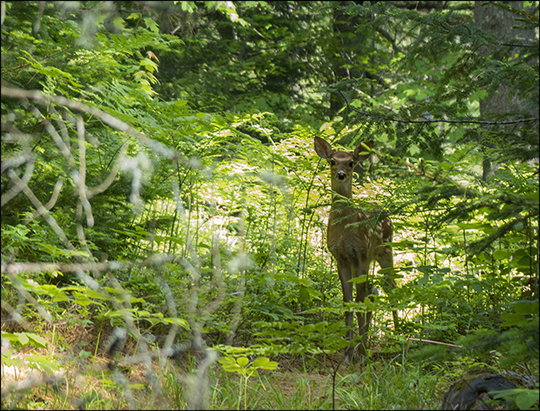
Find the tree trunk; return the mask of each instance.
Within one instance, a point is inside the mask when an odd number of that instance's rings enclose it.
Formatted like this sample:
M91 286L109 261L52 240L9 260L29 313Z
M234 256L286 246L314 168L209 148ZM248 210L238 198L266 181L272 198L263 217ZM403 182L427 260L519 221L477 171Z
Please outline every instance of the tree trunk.
M474 13L476 24L479 28L492 34L502 41L511 43L516 40L534 42L534 31L530 30L512 29L512 26L520 24L515 19L516 15L513 13L495 5L479 1L475 2ZM482 117L488 118L498 114L513 113L518 113L522 112L522 97L517 93L510 97L510 87L505 85L501 85L495 94L480 101L480 112ZM485 180L493 173L497 166L492 164L492 159L486 155L483 161L483 179ZM488 46L482 46L479 50L479 55L488 58L493 53L493 49ZM516 9L523 9L523 1L509 1L503 3ZM522 52L519 47L510 50L509 56L513 56ZM520 116L509 114L506 119L514 119ZM500 129L502 131L510 131L510 125L506 130Z

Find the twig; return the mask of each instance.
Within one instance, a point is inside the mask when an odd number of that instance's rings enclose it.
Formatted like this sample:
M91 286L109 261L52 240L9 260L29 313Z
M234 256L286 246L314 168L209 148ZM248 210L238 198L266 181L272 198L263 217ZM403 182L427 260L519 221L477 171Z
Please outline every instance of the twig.
M384 120L406 123L426 124L433 123L441 123L464 124L473 124L496 125L502 125L517 124L527 122L539 121L539 117L530 117L521 119L502 121L492 121L477 119L464 119L450 120L446 119L418 120L409 120L392 117L385 117ZM342 91L338 90L346 104L349 109L363 115L372 116L379 113L364 111L360 110L355 107L351 106L344 96Z
M431 340L421 339L411 337L407 337L407 344L405 354L405 360L407 359L408 351L409 351L410 341L416 341L429 343L433 344L442 345L448 346L456 348L460 348L464 349L466 347L464 347L457 345L446 343Z

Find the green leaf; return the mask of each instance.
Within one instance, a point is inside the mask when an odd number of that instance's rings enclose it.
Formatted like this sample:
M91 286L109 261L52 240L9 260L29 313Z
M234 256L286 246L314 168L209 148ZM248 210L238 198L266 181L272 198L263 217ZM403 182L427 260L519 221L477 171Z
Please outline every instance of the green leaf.
M415 155L421 152L420 148L415 144L411 144L408 149L409 153L414 156Z
M29 339L26 333L13 333L19 337L19 341L22 345L26 345L29 343Z
M520 410L528 410L538 401L539 395L539 389L532 389L516 388L505 390L495 391L492 393L496 393L494 397L496 399L504 399L511 398L515 396L515 400L516 404Z
M484 99L487 93L487 90L483 89L481 89L470 96L469 101L469 102L473 103L471 102L482 100Z
M113 19L113 23L119 30L123 30L125 26L125 20L118 16Z
M366 282L368 277L368 275L360 275L360 276L353 278L352 278L348 281L351 282L353 284L362 284Z
M534 260L529 256L527 255L522 257L517 261L516 265L523 267L532 267L530 266L534 265Z
M140 13L132 13L125 19L130 19L137 20L141 18L142 16L142 14Z
M46 348L48 344L47 340L46 340L42 337L36 334L32 333L26 333L27 338L32 341L32 345L39 348Z
M530 390L523 390L517 395L515 400L517 405L520 410L529 410L539 399L539 389L532 389Z
M249 362L249 359L246 357L240 357L237 359L237 363L242 367L246 367Z
M514 310L519 314L529 315L532 314L538 314L539 312L539 301L537 300L525 300L523 301L517 301L513 303Z
M220 363L225 366L227 366L238 365L233 357L225 356L227 357L222 357L217 361Z
M526 322L527 322L527 320L523 315L519 314L506 314L501 316L501 318L505 321L500 325L503 326L510 326L522 324Z
M473 283L475 284L472 284L471 288L475 291L480 293L481 291L482 293L483 286L482 288L482 284L478 283Z
M53 302L69 301L69 298L64 291L57 288L56 286L52 285L41 285L41 287L48 295L52 297Z
M169 318L164 318L164 321L170 323L178 325L182 327L187 330L190 330L189 323L185 320L180 318L168 317Z
M252 365L253 368L260 369L266 369L270 370L279 368L278 367L278 363L273 361L271 361L266 357L259 357L254 360L254 361Z
M86 359L90 357L92 354L91 352L83 350L82 349L79 353L79 357L82 359Z
M504 249L499 249L501 250L496 250L493 255L496 260L505 260L509 258L509 251L508 251Z
M148 17L146 18L144 18L145 23L148 28L149 29L156 34L159 33L159 28L157 24L152 18Z
M85 307L91 304L96 304L96 302L89 299L86 295L79 292L73 292L73 295L75 298L74 302L77 304L81 305L84 307Z
M197 8L195 2L193 1L181 1L180 3L182 10L187 12L189 13L193 13L196 8Z
M311 301L310 296L310 294L307 288L303 286L300 286L299 289L299 297L300 301L305 302L307 302Z

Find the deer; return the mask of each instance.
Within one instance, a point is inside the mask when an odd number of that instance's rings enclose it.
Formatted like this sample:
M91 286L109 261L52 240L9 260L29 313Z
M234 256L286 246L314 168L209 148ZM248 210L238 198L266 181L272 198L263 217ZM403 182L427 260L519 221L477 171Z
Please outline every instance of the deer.
M393 266L393 249L387 244L393 240L393 226L391 220L387 217L378 222L374 211L362 211L350 205L352 197L353 170L371 155L370 151L373 146L373 141L358 145L352 153L341 151L334 151L329 143L320 137L314 137L314 145L316 153L330 164L331 184L333 195L327 227L327 247L336 261L343 294L344 303L353 302L353 287L356 287L356 302L364 302L366 297L372 299L377 290L371 287L368 274L370 265L373 260L377 261L382 269L386 269L383 288L388 295L396 286L395 280L390 276ZM357 317L361 344L358 351L360 358L365 359L368 346L368 333L371 321L372 313L367 310L363 313L357 312ZM355 347L352 343L353 312L345 311L345 323L348 328L347 338L351 343L345 354L345 361L350 362L354 355ZM398 330L398 318L397 311L393 310L394 329ZM351 280L365 275L366 282L356 281L354 285Z

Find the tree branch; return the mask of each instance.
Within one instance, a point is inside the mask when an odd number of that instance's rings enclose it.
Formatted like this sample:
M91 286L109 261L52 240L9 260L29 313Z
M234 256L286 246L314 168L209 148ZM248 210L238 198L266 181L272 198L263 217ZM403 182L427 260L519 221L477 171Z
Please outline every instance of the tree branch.
M491 121L479 119L456 119L458 120L441 119L409 120L392 117L386 117L385 120L386 120L404 123L422 123L426 124L431 123L442 123L465 124L473 124L496 125L502 125L517 124L527 122L531 122L538 121L540 117L532 117L514 120L500 121ZM363 111L351 106L347 100L343 95L342 91L338 90L346 104L349 109L363 115L369 116L373 116L374 112Z
M79 101L70 100L62 96L47 95L37 90L25 90L14 86L2 80L1 96L3 96L21 99L28 98L45 104L52 103L67 107L74 110L85 112L99 119L110 126L120 131L130 134L138 139L141 143L167 158L173 159L188 164L187 158L185 159L175 150L169 148L159 142L148 137L144 134L138 131L130 125L107 113L94 107Z

